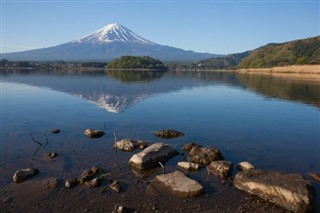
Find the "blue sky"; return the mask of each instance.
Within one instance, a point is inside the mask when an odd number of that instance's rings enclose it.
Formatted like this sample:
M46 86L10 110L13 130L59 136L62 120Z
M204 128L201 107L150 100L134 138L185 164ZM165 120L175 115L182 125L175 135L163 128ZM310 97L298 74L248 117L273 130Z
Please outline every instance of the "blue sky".
M110 23L120 23L144 38L157 43L195 51L222 54L235 53L253 49L271 42L282 42L315 36L320 34L320 1L296 0L279 1L273 0L238 1L234 0L216 1L212 0L186 1L179 0L171 1L111 1L95 0L91 1L73 0L64 1L58 0L34 0L30 1L24 0L1 0L1 52L12 52L52 46L67 42L88 34Z

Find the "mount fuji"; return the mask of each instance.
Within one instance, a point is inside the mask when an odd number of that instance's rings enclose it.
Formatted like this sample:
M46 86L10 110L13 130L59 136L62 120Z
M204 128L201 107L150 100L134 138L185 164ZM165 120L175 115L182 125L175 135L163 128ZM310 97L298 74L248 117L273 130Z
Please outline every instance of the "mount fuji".
M34 61L51 61L55 60L74 61L97 61L106 62L125 55L142 56L149 56L161 60L169 62L172 61L191 61L212 58L220 55L205 53L199 53L192 51L188 51L173 47L162 45L146 40L120 24L116 23L107 25L100 29L88 35L63 44L51 47L31 50L27 51L10 53L2 53L0 58L15 61L19 60Z

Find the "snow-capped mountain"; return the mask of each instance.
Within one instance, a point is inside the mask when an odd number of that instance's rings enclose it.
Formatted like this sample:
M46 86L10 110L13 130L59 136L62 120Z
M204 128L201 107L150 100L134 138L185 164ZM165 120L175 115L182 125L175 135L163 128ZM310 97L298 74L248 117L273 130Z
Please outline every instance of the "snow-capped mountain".
M153 44L155 44L139 36L127 28L119 24L115 23L116 24L111 24L107 25L100 29L88 35L73 41L73 43L78 43L87 42L103 44L104 43L117 42L117 41L121 42L130 43Z
M50 61L54 60L77 61L99 61L106 62L124 55L145 56L150 56L165 61L190 61L199 60L216 57L217 55L206 53L199 53L192 51L188 51L168 46L156 44L141 37L122 25L116 23L107 25L100 29L88 35L63 44L47 48L38 49L20 52L10 53L5 53L1 54L1 59L16 60Z

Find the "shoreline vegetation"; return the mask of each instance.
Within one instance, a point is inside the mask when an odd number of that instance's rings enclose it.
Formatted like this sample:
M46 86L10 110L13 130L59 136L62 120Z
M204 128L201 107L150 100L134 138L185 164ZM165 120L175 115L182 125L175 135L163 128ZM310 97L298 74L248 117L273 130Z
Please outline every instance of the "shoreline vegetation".
M244 74L250 74L267 75L271 75L275 77L291 79L296 80L311 81L316 82L320 82L320 65L293 65L289 66L276 67L266 68L244 68L235 70L239 73Z

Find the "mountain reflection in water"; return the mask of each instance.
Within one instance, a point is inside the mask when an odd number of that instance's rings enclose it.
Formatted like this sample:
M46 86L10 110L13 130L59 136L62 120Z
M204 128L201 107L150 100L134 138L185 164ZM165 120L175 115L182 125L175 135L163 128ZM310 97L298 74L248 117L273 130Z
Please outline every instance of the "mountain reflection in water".
M84 72L42 71L24 70L22 71L2 71L1 75L4 82L13 82L48 88L53 90L60 91L76 96L95 104L109 112L116 113L122 112L139 102L155 94L163 94L183 89L204 86L208 86L212 84L222 84L239 88L252 90L267 97L276 98L299 102L320 107L320 85L315 83L275 78L271 76L261 75L240 74L231 72L165 72L143 71L125 71L121 70L88 72Z

